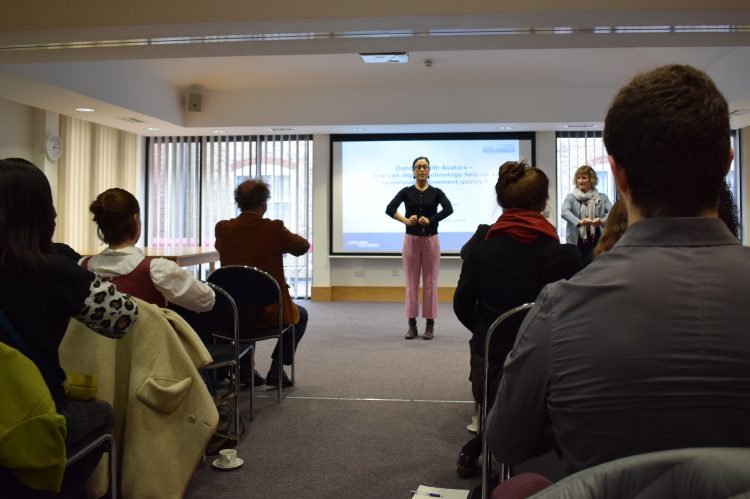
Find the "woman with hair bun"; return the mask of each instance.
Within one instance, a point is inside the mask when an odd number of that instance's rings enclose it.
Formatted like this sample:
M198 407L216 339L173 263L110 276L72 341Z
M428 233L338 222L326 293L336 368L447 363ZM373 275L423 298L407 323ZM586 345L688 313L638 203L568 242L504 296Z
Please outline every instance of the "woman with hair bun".
M596 188L598 180L596 173L591 166L583 165L576 170L574 177L574 189L564 200L562 208L562 218L567 221L566 236L566 242L577 245L583 259L584 265L590 263L593 257L593 251L598 243L602 229L612 208L612 204L606 195L598 192Z
M119 188L112 188L103 192L91 203L90 208L97 230L98 237L109 246L96 256L83 258L80 262L81 266L111 280L118 288L146 301L164 307L168 301L197 312L204 312L213 308L215 298L213 290L207 285L199 281L189 272L172 261L162 258L146 258L141 250L134 246L141 234L140 206L137 200L129 191Z
M472 243L465 256L453 302L454 312L461 323L473 333L470 342L470 379L475 400L482 401L484 373L484 353L486 333L492 323L502 314L512 308L535 300L537 295L546 284L571 277L582 267L580 255L574 246L560 243L554 227L541 215L547 205L549 182L544 172L524 162L511 162L501 164L495 189L497 201L504 212L490 228L485 239ZM481 453L481 435L477 435L464 446L459 456L457 474L463 478L469 478L481 471L477 459ZM514 335L501 335L495 341L496 358L504 358L512 348ZM502 364L490 364L491 385L488 392L494 395L502 372Z

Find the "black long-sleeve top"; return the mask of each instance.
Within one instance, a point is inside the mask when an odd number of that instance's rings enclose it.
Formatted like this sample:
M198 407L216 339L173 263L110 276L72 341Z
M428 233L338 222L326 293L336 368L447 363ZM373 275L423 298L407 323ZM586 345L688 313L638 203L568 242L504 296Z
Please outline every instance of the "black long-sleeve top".
M418 236L429 236L437 234L439 222L453 213L452 205L442 190L428 185L427 189L420 191L415 185L401 189L387 206L386 211L387 216L393 217L402 202L405 206L405 218L415 215L419 217L424 216L430 220L430 224L426 226L417 224L413 226L406 226L406 234ZM440 205L441 210L437 211Z

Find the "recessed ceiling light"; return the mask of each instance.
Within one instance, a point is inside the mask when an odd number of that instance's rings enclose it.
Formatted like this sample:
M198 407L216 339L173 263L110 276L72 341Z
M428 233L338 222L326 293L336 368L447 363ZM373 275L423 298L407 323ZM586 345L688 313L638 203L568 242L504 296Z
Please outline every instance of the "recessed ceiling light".
M94 108L86 107L78 107L74 109L79 112L95 112L95 110Z
M161 131L161 128L155 127L147 127L146 130L149 131Z
M217 129L215 130L213 130L212 133L219 134L225 134L226 132L225 130Z

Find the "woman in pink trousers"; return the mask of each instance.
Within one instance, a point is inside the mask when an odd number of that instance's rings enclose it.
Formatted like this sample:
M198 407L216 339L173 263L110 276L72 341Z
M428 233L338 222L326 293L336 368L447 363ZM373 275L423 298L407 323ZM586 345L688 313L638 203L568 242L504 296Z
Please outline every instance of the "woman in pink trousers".
M437 287L440 262L440 247L438 235L438 223L454 212L452 205L442 190L429 185L430 164L428 158L421 156L413 160L413 174L416 181L414 185L401 189L386 208L386 214L404 224L406 228L402 252L406 286L406 297L405 310L408 321L408 330L404 338L413 339L418 336L416 321L419 311L418 293L421 274L423 282L423 305L422 314L426 321L423 340L432 340L434 333L434 324L437 313ZM403 203L405 207L405 214L398 213L398 208Z

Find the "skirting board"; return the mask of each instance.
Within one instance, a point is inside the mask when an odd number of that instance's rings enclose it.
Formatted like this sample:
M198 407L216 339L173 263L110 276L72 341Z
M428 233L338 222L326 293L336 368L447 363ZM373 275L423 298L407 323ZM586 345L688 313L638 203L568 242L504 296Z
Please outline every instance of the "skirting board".
M350 301L397 302L403 302L405 295L405 287L381 287L347 286L319 287L312 286L311 297L312 301ZM455 289L454 287L440 287L438 290L438 301L443 302L452 302ZM422 293L421 288L419 294L421 300Z

